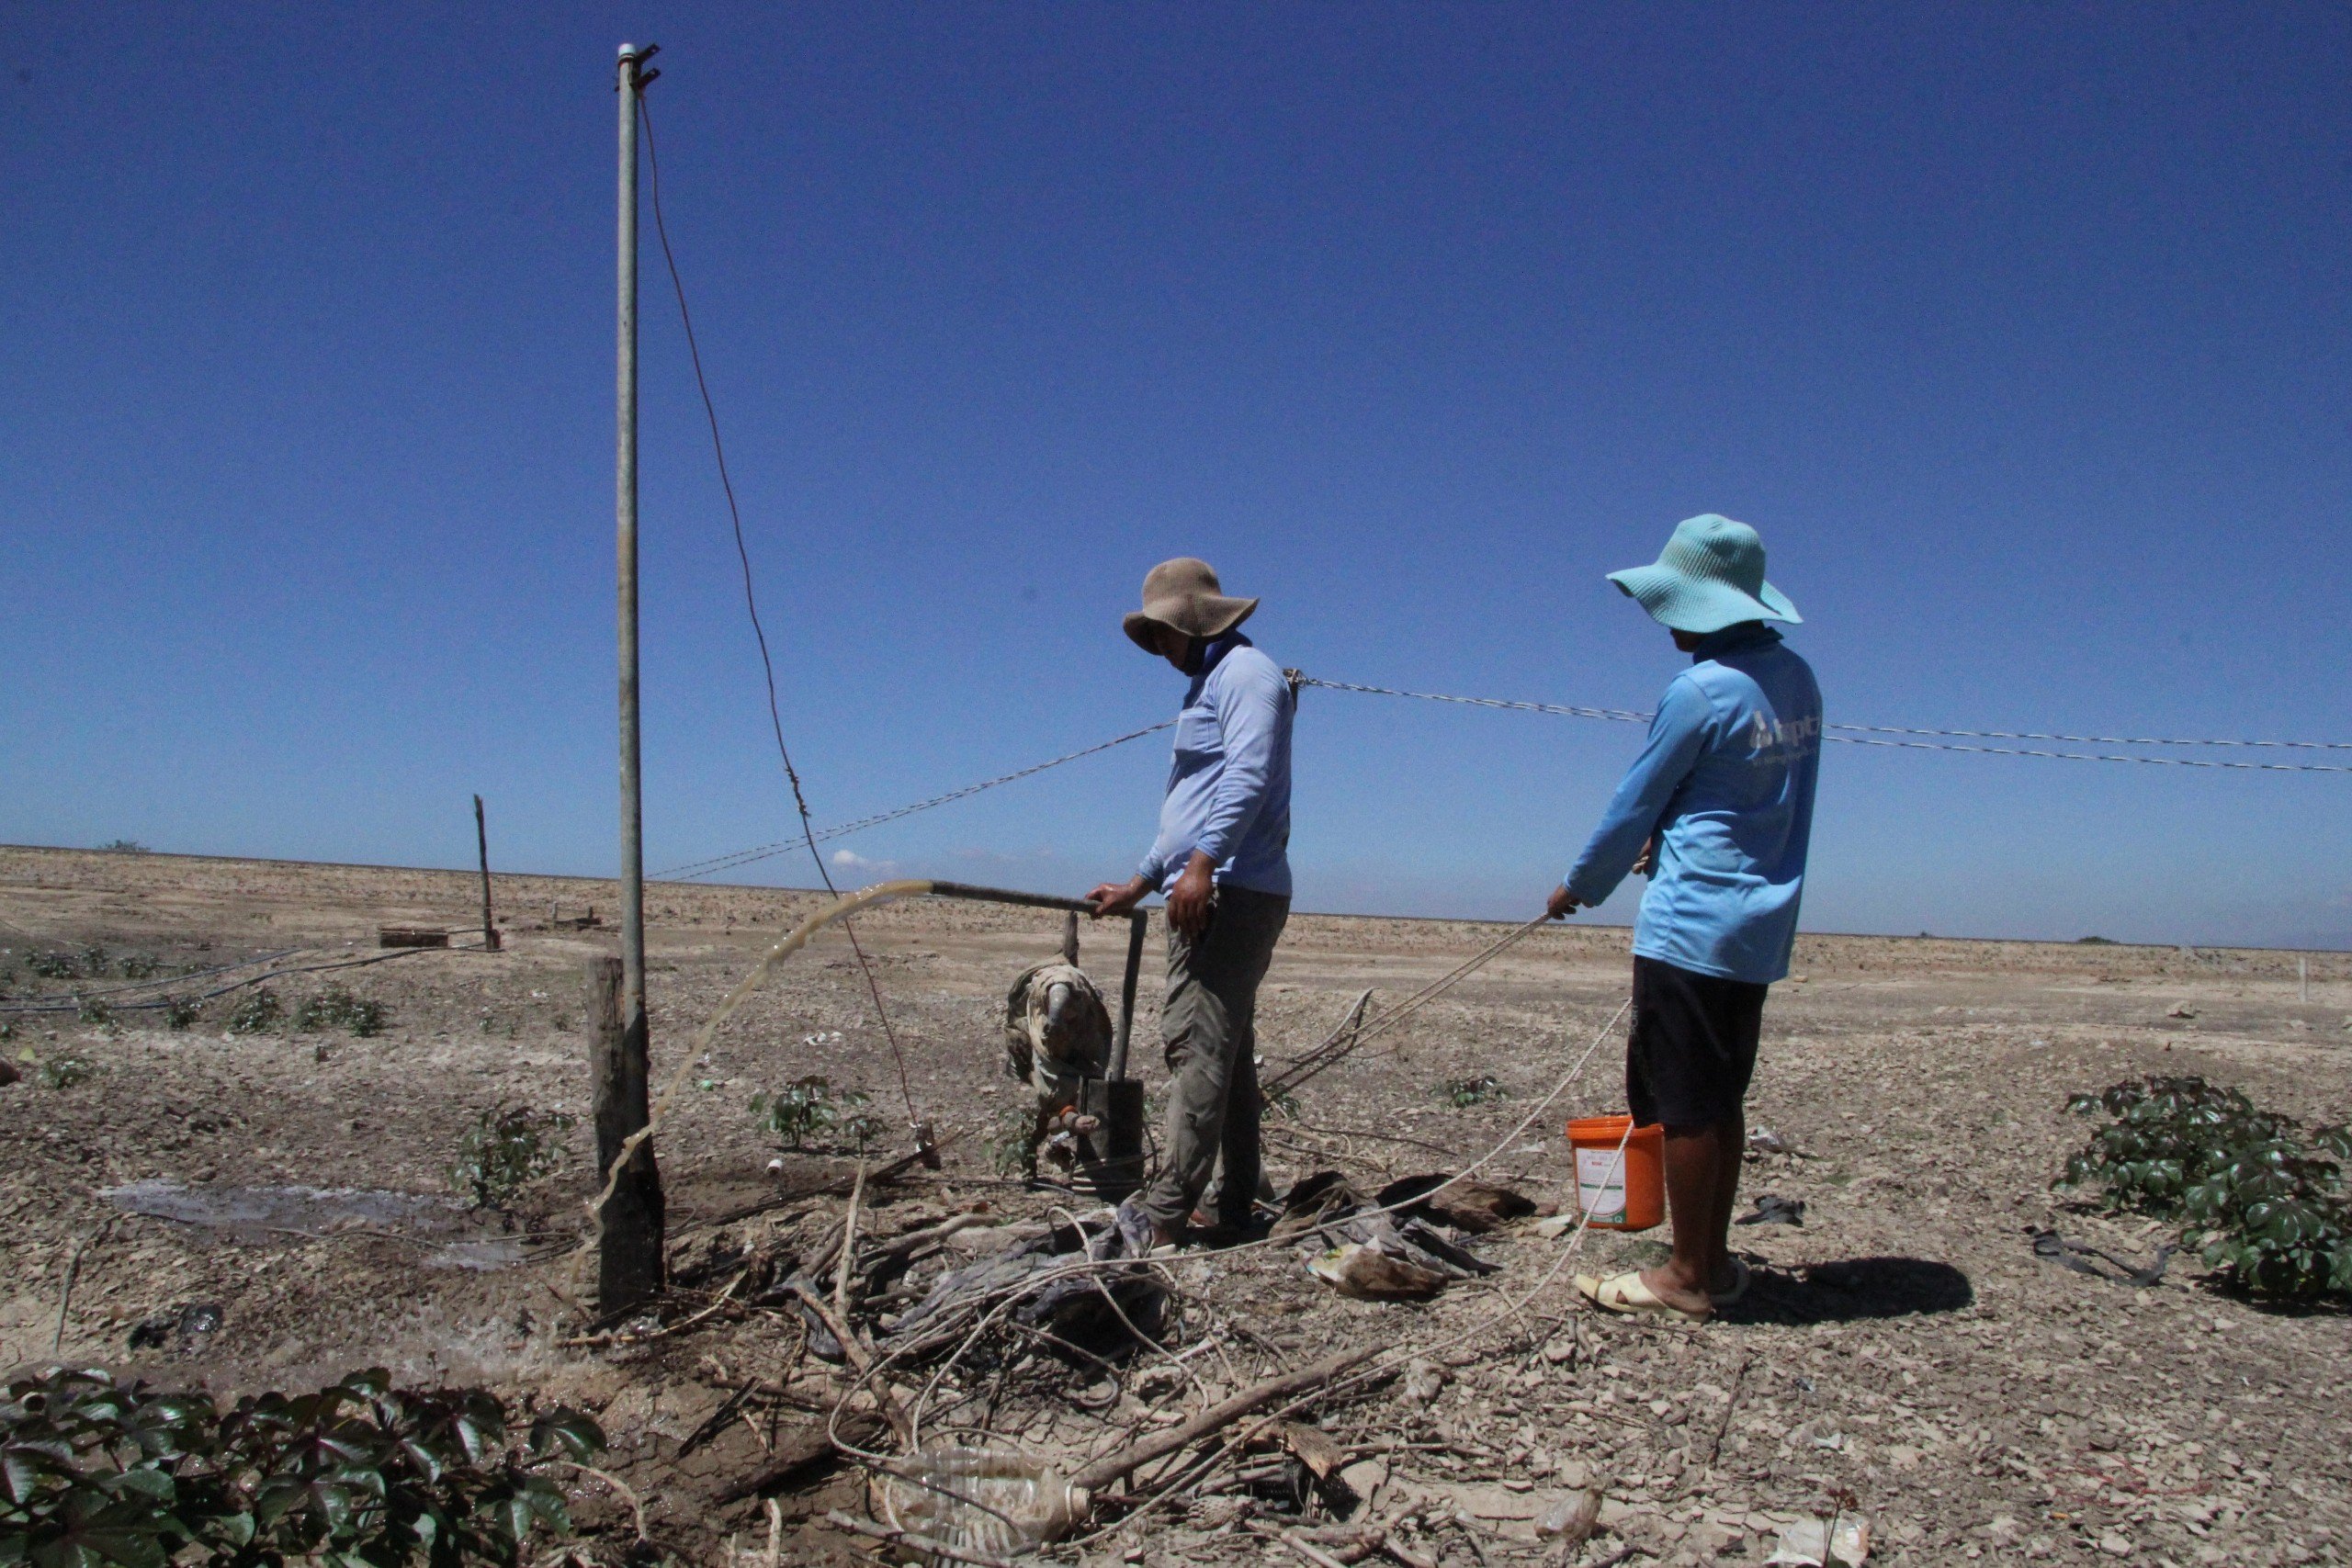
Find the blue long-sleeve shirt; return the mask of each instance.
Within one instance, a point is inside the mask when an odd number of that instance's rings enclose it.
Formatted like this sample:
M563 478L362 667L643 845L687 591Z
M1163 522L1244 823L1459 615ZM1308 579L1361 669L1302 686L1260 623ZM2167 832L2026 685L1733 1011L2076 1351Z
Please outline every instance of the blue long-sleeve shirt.
M1290 831L1291 761L1295 696L1280 667L1237 631L1212 642L1189 688L1176 725L1171 764L1156 840L1137 874L1166 892L1197 849L1216 863L1216 882L1286 897L1293 891L1286 849Z
M1597 905L1615 891L1653 834L1658 844L1656 865L1636 922L1634 953L1702 974L1751 983L1771 983L1785 976L1795 933L1812 825L1822 720L1820 692L1810 667L1768 627L1732 628L1709 637L1695 650L1692 667L1671 681L1653 719L1647 743L1625 775L1565 885L1582 906Z

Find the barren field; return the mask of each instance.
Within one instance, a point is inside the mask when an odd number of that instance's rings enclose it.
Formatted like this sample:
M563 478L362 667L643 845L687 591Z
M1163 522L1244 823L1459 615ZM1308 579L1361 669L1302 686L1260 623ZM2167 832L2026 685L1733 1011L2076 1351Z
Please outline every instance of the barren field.
M1213 1464L1151 1466L1139 1488L1192 1478L1128 1519L1117 1494L1055 1555L1091 1562L1351 1561L1393 1541L1398 1562L1763 1562L1785 1522L1834 1511L1868 1517L1871 1561L2278 1564L2352 1562L2352 1464L2345 1441L2352 1325L2341 1312L2267 1310L2217 1290L2191 1252L2148 1289L2036 1256L2039 1228L2146 1262L2171 1233L2099 1213L2051 1183L2087 1131L2064 1097L2145 1072L2199 1073L2309 1122L2352 1118L2352 964L2311 954L2305 1002L2293 953L1810 937L1771 1002L1750 1121L1785 1146L1750 1157L1745 1190L1804 1201L1804 1220L1736 1232L1757 1273L1750 1298L1702 1329L1637 1325L1577 1310L1566 1281L1578 1269L1657 1255L1659 1236L1588 1233L1576 1262L1529 1217L1466 1243L1498 1269L1419 1303L1345 1300L1304 1266L1315 1245L1185 1251L1158 1266L1172 1296L1158 1347L1105 1363L999 1345L887 1374L905 1404L927 1394L941 1428L985 1427L1064 1470L1351 1345L1380 1348L1368 1375L1289 1414L1317 1435L1244 1420L1210 1442L1255 1432ZM682 1055L719 998L815 899L770 890L663 885L648 893L654 1080L687 1079L658 1136L678 1292L660 1314L598 1329L578 1250L594 1152L583 1117L556 1137L557 1165L501 1210L469 1209L449 1168L485 1111L585 1112L585 966L612 939L555 921L614 904L609 883L499 876L505 950L377 954L380 925L463 926L478 918L477 883L455 873L0 849L0 985L10 1010L0 1190L0 1362L23 1370L59 1359L222 1393L319 1383L362 1366L593 1410L612 1440L601 1465L641 1500L647 1544L606 1483L577 1476L581 1561L766 1562L774 1498L783 1561L853 1563L876 1548L824 1516L866 1513L865 1479L822 1443L830 1412L873 1426L851 1374L811 1355L803 1315L742 1282L822 1258L839 1241L858 1152L837 1130L787 1151L748 1108L752 1096L812 1073L870 1096L876 1164L907 1147L901 1084L845 939L832 931L786 964L696 1061ZM1619 1108L1625 931L1545 930L1302 1091L1268 1134L1274 1187L1338 1170L1362 1192L1501 1151L1481 1172L1552 1209L1567 1173L1562 1121ZM859 921L904 1052L914 1106L948 1137L944 1166L868 1188L859 1224L867 1248L929 1229L896 1303L1040 1222L1100 1207L1000 1175L989 1143L1026 1090L1005 1077L1000 1022L1006 983L1057 947L1059 916L924 900ZM1296 917L1263 994L1260 1046L1271 1070L1322 1038L1365 987L1379 1011L1496 938L1490 925ZM281 1017L247 1033L229 1028L251 986L207 1000L179 1029L138 1001L205 991L262 971L141 979L146 964L210 970L274 955ZM1539 1537L1542 1517L1588 1486L1603 1496L1598 1530L1576 1545ZM383 1010L380 1033L297 1020L330 984ZM1157 1105L1157 919L1134 1055ZM1114 994L1125 926L1089 931L1082 962ZM1524 1131L1514 1131L1600 1038L1589 1066ZM1444 1086L1486 1075L1501 1095L1456 1106Z

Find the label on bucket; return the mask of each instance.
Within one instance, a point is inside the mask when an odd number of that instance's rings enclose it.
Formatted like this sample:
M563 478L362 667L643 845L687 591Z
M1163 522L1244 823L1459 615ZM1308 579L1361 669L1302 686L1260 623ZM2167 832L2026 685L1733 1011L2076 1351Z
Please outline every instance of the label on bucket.
M1625 1219L1624 1151L1614 1147L1604 1149L1579 1149L1575 1152L1579 1208L1595 1223L1620 1224Z

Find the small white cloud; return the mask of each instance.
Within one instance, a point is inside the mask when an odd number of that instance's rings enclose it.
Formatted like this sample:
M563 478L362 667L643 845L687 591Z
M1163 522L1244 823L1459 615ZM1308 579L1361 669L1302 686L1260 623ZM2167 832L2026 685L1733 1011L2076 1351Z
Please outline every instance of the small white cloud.
M841 849L832 853L831 862L838 868L862 874L888 875L895 873L901 863L895 861L869 859L847 849Z

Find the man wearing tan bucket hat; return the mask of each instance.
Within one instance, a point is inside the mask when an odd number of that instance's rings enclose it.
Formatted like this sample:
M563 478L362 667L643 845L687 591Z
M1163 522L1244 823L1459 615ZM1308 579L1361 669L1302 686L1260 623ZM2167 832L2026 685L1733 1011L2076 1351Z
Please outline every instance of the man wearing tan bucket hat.
M1098 885L1087 897L1099 918L1125 913L1154 890L1166 894L1170 955L1161 1028L1171 1083L1165 1158L1154 1181L1120 1205L1120 1230L1138 1250L1182 1240L1221 1156L1224 1165L1213 1229L1232 1235L1249 1230L1260 1181L1260 1098L1255 1064L1254 1008L1258 990L1287 918L1293 886L1287 857L1295 694L1280 667L1238 630L1260 601L1225 595L1214 569L1197 558L1179 558L1154 566L1144 581L1141 608L1122 622L1128 638L1191 679L1179 717L1157 840L1128 883Z
M1631 871L1650 874L1634 932L1633 999L1626 1079L1633 1123L1661 1125L1673 1255L1657 1268L1575 1281L1586 1299L1609 1311L1700 1322L1746 1291L1747 1272L1726 1246L1745 1143L1744 1101L1755 1066L1767 987L1786 976L1804 882L1822 726L1822 698L1811 669L1765 622L1798 623L1795 606L1765 579L1765 548L1753 527L1709 513L1679 524L1657 563L1610 574L1610 581L1662 625L1693 662L1667 686L1642 753L1632 763L1573 869L1546 903L1553 919L1605 900Z

